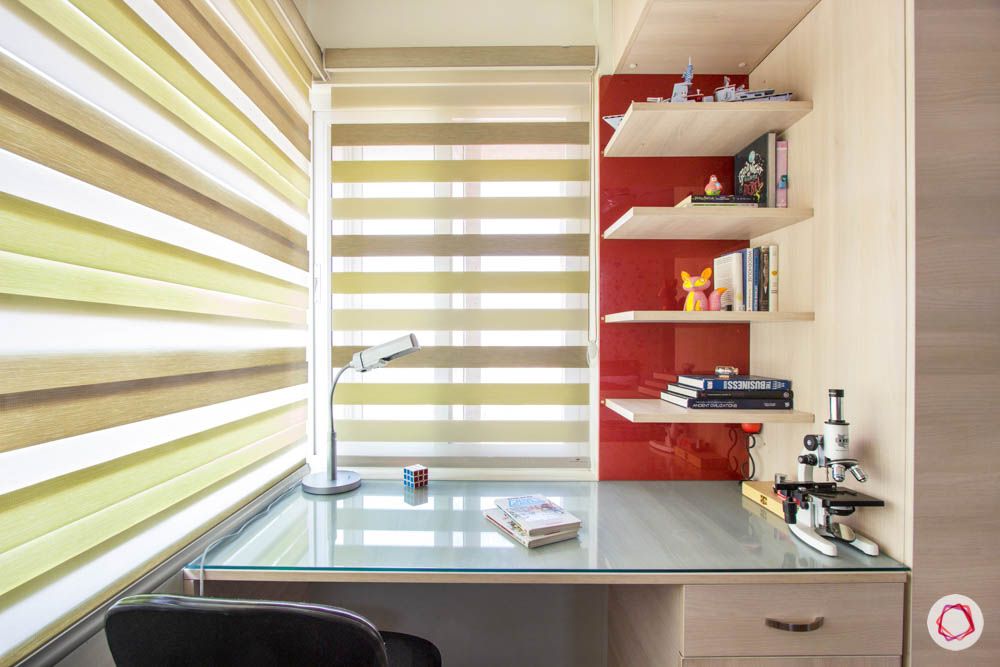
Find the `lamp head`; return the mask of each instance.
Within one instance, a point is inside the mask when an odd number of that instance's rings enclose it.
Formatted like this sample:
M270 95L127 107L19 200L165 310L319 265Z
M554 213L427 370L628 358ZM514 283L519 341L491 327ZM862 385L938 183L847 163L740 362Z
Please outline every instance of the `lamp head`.
M398 358L420 350L420 346L415 335L411 333L396 339L369 348L354 354L350 363L350 367L357 372L364 372L381 367Z

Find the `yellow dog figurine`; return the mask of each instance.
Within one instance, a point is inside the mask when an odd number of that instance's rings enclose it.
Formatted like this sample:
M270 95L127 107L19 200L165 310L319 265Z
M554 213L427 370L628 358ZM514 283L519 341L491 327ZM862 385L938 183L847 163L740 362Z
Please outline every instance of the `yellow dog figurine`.
M684 304L683 311L721 311L721 297L727 288L718 288L708 297L704 294L711 286L712 268L705 268L699 277L693 277L685 271L681 271L682 287L688 294Z

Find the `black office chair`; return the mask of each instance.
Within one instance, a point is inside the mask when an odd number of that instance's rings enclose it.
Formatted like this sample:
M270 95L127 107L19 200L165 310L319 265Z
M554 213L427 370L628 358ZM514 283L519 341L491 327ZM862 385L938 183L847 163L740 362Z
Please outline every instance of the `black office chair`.
M441 655L434 644L416 636L391 632L380 632L369 620L348 610L318 604L201 598L167 595L138 595L119 600L106 614L106 636L117 667L299 667L441 667Z

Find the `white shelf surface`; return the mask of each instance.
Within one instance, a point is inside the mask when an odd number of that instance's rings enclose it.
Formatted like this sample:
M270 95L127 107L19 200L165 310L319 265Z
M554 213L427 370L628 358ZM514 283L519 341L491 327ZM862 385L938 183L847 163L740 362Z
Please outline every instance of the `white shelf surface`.
M815 416L811 413L794 410L718 410L700 409L696 410L683 408L659 399L607 398L603 403L610 409L634 423L813 423Z
M661 157L732 156L766 132L786 130L812 111L812 103L808 101L766 101L762 102L662 103L633 102L604 150L604 157Z
M608 314L602 317L606 323L663 323L696 324L730 323L734 324L809 321L814 320L814 312L773 312L719 311L643 310L641 311L628 311Z
M797 223L813 217L813 210L808 208L756 208L748 207L705 206L701 207L632 207L604 232L603 237L608 240L633 240L637 239L656 240L700 240L751 239Z

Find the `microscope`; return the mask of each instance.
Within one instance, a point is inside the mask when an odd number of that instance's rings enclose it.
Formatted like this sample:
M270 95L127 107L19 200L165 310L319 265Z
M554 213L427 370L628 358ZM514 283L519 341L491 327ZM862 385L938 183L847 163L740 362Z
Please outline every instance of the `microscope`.
M846 525L835 521L834 517L852 515L858 507L884 507L884 501L846 488L837 487L845 480L848 472L857 482L865 483L868 477L855 458L850 458L849 423L844 419L843 404L844 391L840 389L829 389L829 419L825 422L823 435L805 435L802 452L798 459L798 481L788 481L785 474L775 474L774 490L783 500L784 517L793 534L808 545L826 555L835 557L838 553L837 542L847 544L871 556L877 556L880 551L877 544ZM819 482L813 480L814 468L824 468L833 481Z

